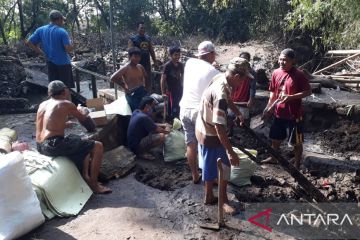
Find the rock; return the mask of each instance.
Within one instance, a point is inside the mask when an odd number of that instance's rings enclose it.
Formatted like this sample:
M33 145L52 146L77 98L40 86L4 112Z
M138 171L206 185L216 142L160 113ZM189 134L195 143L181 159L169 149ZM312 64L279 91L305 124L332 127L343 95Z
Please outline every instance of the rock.
M26 81L26 76L24 68L21 63L18 59L12 56L8 56L0 55L0 80L1 78L0 85L0 97L16 97L20 96L22 88L22 83Z

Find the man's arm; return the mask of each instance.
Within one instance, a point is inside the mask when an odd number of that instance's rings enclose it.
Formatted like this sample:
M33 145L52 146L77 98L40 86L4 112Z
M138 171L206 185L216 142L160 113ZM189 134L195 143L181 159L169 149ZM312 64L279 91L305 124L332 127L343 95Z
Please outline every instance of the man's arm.
M128 48L134 47L134 44L132 40L130 38L128 41Z
M126 70L126 68L124 67L122 67L114 73L110 78L110 81L119 85L120 86L126 91L128 90L125 83L124 82L124 78Z
M253 106L253 102L255 98L256 92L256 79L254 75L254 79L251 79L250 82L249 95L250 97L248 102L247 103L247 107L250 108Z
M228 106L231 110L242 123L244 122L244 119L241 113L234 103L230 98L228 101Z
M156 66L158 65L158 64L154 50L151 42L149 42L149 52L153 61Z
M143 76L143 85L145 88L145 84L149 77L144 67L140 64L138 64L138 66L141 70L143 74L144 78Z
M220 124L215 124L215 129L217 133L217 135L221 143L225 149L231 164L231 165L236 166L238 166L240 161L238 156L233 150L232 146L226 133L225 126Z
M89 115L86 115L80 112L77 108L73 103L69 102L68 104L68 108L69 114L77 118L81 125L85 127L89 132L95 131L96 127L93 121L90 117Z
M307 90L291 95L288 95L284 94L280 96L281 100L280 103L284 103L289 101L297 99L301 99L310 95L311 95L311 89Z
M39 46L38 44L36 45L31 42L27 40L25 40L25 45L26 45L35 51L40 55L46 56L45 55L45 54Z
M165 95L167 91L166 82L167 78L165 73L164 72L161 76L161 89L162 95Z
M71 45L64 45L64 47L67 53L71 53L74 49L73 45L69 44Z

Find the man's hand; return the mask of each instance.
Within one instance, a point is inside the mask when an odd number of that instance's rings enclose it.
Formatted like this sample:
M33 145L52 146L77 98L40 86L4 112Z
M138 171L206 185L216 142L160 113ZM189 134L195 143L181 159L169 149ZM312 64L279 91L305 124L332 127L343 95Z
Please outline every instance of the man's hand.
M253 100L251 97L247 103L247 107L250 109L253 105Z
M244 117L241 115L237 115L235 119L234 120L234 124L238 126L242 126L245 122Z
M232 150L230 151L228 151L227 154L231 165L234 166L239 166L240 159L239 158L237 154Z

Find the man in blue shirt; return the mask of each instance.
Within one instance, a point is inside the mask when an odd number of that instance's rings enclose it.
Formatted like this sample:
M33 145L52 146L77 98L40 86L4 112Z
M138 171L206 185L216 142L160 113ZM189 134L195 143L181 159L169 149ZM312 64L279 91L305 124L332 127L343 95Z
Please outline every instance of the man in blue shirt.
M45 25L36 29L36 30L30 37L26 43L29 47L33 49L38 53L45 56L47 60L48 70L48 76L49 82L56 80L60 80L65 83L66 87L73 88L74 86L74 80L73 80L71 64L69 53L73 51L73 47L70 41L69 36L67 32L63 27L66 19L60 12L56 10L52 10L49 15L50 20L50 24Z
M159 146L163 144L165 139L165 134L168 134L170 130L170 126L166 124L156 124L151 117L150 117L153 111L154 103L154 99L148 96L145 96L140 103L139 108L134 111L131 117L128 128L127 135L128 146L134 153L143 158L148 159L155 159L150 155L144 153L155 147Z

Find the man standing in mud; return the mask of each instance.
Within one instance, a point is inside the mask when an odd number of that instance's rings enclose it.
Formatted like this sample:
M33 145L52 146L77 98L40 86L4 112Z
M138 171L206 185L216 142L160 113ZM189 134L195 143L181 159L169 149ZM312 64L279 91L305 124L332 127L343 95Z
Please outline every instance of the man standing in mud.
M215 47L213 43L209 41L204 41L199 44L197 58L191 58L186 62L184 70L183 93L180 103L180 120L181 120L185 135L185 141L187 145L187 149L186 154L189 166L191 170L192 174L193 183L197 184L201 181L201 177L198 172L197 151L197 142L195 134L195 124L200 104L201 96L211 80L214 76L220 73L212 64L215 60L216 53L215 52Z
M128 42L128 48L135 47L139 48L141 51L141 58L140 63L144 68L146 72L145 80L145 88L149 94L152 90L151 74L151 70L150 55L155 65L159 65L158 64L154 50L151 42L151 38L147 35L145 33L145 26L144 22L139 22L137 28L137 32L139 33L131 37L130 38Z
M126 99L132 111L138 108L141 101L144 96L149 95L145 88L145 84L146 74L144 67L139 63L141 58L141 52L139 48L135 47L131 47L128 51L129 59L130 60L126 65L122 67L111 76L110 81L119 84L125 91L126 95Z
M36 121L36 135L37 149L41 154L54 157L59 156L64 156L73 161L81 173L84 179L90 187L96 193L110 193L112 190L102 185L98 181L98 176L103 154L103 146L101 142L90 140L82 140L79 136L71 134L65 137L65 130L70 124L67 120L70 115L76 118L87 130L91 131L95 130L95 126L90 116L84 114L71 102L67 100L69 93L68 88L60 80L54 80L48 86L48 94L50 99L41 103L37 112Z
M274 113L274 119L271 126L269 136L272 141L272 148L276 150L280 149L281 142L288 136L288 143L294 147L294 153L295 157L294 162L295 167L299 168L301 163L303 148L302 144L304 139L303 132L303 115L302 98L309 96L311 93L311 88L309 84L309 81L303 72L295 67L295 52L291 49L284 49L279 56L279 63L280 67L273 72L269 88L270 94L269 100L267 106L264 111L265 116ZM277 163L277 161L271 157L262 161L262 163Z
M234 151L230 142L226 134L227 120L226 113L232 102L230 98L231 92L231 88L235 88L241 85L243 81L249 78L253 78L250 72L250 65L247 60L239 57L235 57L230 62L225 73L216 75L211 81L209 85L205 90L202 96L200 107L196 122L196 137L199 143L199 157L203 160L202 177L205 182L205 193L204 204L209 205L217 203L217 199L214 195L212 189L214 182L217 178L223 190L218 197L224 202L224 211L230 214L235 214L235 209L229 203L226 190L227 186L227 182L230 176L230 165L239 166L239 157ZM223 179L218 179L217 168L217 161L218 157L222 160L225 178Z
M29 47L35 50L38 54L46 56L48 69L48 76L49 82L55 80L59 80L65 83L66 87L72 88L74 87L74 83L70 58L69 53L73 51L73 47L70 41L69 36L67 32L63 27L66 19L60 12L56 10L52 10L49 15L50 20L50 24L40 27L32 34L26 43Z

